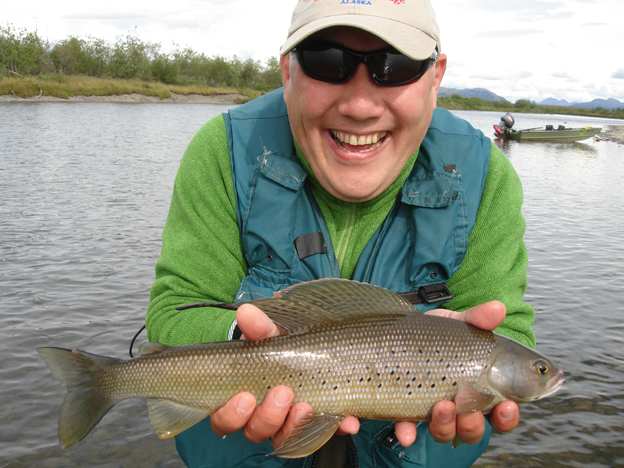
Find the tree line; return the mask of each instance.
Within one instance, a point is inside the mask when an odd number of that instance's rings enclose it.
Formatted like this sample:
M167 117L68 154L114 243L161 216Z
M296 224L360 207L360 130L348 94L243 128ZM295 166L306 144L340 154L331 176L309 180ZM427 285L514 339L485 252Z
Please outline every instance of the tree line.
M129 32L125 37L119 36L114 43L90 36L80 38L72 36L54 43L42 39L37 33L8 26L0 26L0 73L24 76L34 76L54 74L83 75L105 78L135 79L179 85L200 85L269 91L280 87L282 83L279 62L276 57L271 57L264 63L250 59L242 60L235 55L231 60L220 56L207 57L187 47L183 48L178 45L172 52L163 52L160 44L141 40L135 32Z

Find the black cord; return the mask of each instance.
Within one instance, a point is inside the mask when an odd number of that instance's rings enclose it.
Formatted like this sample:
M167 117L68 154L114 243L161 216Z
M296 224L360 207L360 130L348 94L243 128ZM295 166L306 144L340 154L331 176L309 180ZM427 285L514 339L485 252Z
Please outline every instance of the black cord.
M134 336L131 341L129 349L129 354L132 359L133 357L133 347L135 342L139 335L146 327L144 324Z

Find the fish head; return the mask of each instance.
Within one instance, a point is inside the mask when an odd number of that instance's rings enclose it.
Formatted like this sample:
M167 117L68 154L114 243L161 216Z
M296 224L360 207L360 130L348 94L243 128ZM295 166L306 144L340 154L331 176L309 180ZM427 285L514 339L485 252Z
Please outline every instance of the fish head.
M565 382L563 378L564 372L556 367L552 361L536 351L510 339L501 339L497 339L497 344L492 354L487 371L489 384L497 393L505 398L518 402L534 401L551 395L558 391Z

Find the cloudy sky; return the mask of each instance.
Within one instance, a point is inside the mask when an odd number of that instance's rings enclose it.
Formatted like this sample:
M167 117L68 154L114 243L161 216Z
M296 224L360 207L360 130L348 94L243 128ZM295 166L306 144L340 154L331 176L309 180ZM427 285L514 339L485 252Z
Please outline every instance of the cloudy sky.
M576 102L612 97L624 102L624 0L433 0L441 30L442 47L449 59L443 86L458 88L485 88L511 101L527 98L538 102L549 97ZM279 48L285 39L296 0L178 0L174 2L159 2L140 0L110 0L104 3L73 0L22 0L3 3L0 13L0 24L39 32L40 36L52 42L74 36L81 38L91 36L112 42L134 30L142 41L161 44L161 51L170 51L178 45L212 56L251 58L264 61L271 56L277 56Z

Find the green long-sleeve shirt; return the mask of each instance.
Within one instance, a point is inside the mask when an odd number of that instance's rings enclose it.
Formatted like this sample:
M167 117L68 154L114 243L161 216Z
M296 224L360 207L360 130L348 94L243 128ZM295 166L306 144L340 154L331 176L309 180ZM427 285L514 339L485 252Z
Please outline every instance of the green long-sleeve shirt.
M240 238L225 121L222 116L217 116L204 125L193 138L183 156L175 182L169 214L163 233L163 248L156 266L156 280L152 288L146 318L149 340L169 345L177 345L225 340L235 312L212 308L198 308L176 311L177 306L200 302L232 302L247 269ZM467 252L459 270L450 278L448 285L455 298L443 306L458 312L491 300L500 300L507 308L507 316L497 332L533 347L536 340L531 329L535 310L521 300L527 285L527 252L523 240L525 223L521 213L522 191L519 179L512 165L496 147L492 146L491 160L475 224L470 236ZM360 203L349 203L337 199L324 190L311 173L313 194L325 218L343 278L350 278L360 255L369 239L389 212L417 157L417 151L410 159L396 181L375 199ZM296 153L306 169L311 171L298 147Z

